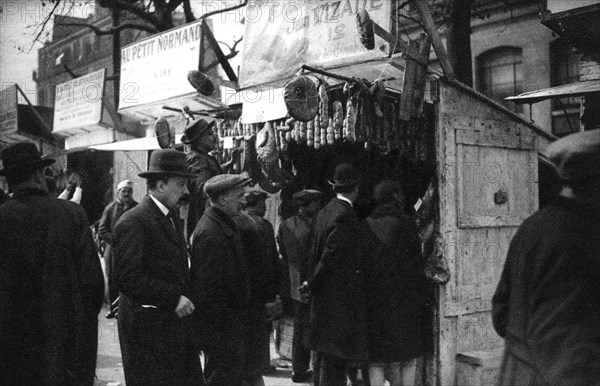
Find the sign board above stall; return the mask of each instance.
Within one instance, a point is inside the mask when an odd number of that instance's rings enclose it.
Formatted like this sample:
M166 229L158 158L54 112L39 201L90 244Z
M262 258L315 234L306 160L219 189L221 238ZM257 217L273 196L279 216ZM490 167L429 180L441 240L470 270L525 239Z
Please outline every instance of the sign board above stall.
M53 133L66 136L82 133L86 133L99 127L105 128L102 123L102 114L103 106L102 99L104 94L105 76L105 69L96 71L60 84L56 86L54 116Z
M119 110L147 104L196 92L186 78L189 71L198 69L200 53L201 21L192 23L157 34L122 48L121 53L120 91Z
M356 26L356 12L361 9L366 9L373 20L386 30L390 30L392 1L382 0L359 0L286 2L259 0L250 3L246 6L244 44L240 77L240 88L246 88L292 77L299 69L301 64L306 64L329 68L337 66L348 65L387 56L389 52L389 45L382 39L375 35L375 49L370 51L363 47L358 36Z
M17 132L18 128L18 111L17 88L15 84L1 91L0 98L0 137L4 138Z

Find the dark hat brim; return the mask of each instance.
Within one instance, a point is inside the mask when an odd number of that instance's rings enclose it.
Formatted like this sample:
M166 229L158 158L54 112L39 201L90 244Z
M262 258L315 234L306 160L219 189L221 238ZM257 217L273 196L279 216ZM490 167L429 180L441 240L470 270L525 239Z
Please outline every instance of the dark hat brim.
M181 141L184 144L189 144L200 137L207 134L208 133L204 133L208 130L212 130L212 129L216 123L214 120L210 122L209 122L208 126L207 126L195 136L191 138L187 138L185 134L182 136Z
M177 177L192 178L196 176L195 174L189 173L172 172L160 171L148 171L144 172L138 173L138 176L142 178L155 177L163 176L170 177Z
M10 167L5 167L4 169L0 169L0 175L5 175L5 173L18 170L34 170L43 168L53 164L57 161L54 159L47 158L47 159L38 160L20 164L16 166Z

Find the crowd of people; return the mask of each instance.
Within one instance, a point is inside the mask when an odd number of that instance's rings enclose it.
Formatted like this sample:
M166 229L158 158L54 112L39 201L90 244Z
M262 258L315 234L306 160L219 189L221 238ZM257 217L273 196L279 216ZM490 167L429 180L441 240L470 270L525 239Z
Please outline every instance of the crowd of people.
M342 386L355 381L359 369L365 385L409 385L417 383L417 361L433 338L427 335L428 289L416 220L406 209L402 189L397 181L383 179L371 192L376 207L368 217L360 220L353 209L363 180L357 168L348 162L338 164L329 183L335 197L325 203L328 192L307 188L292 195L296 214L282 221L277 230L265 217L267 193L247 187L252 181L242 175L225 174L209 152L213 147L211 124L202 119L192 122L184 132L189 154L171 148L152 151L147 170L138 174L147 181L147 193L139 204L133 199L133 182L127 179L117 185L117 198L106 207L98 227L99 238L104 241L110 303L109 319L116 316L126 385L264 385L263 374L269 370L272 321L284 315L293 315L292 381L325 386ZM34 143L19 143L2 150L3 174L11 189L11 196L0 208L0 384L93 385L97 346L97 319L104 297L104 281L94 239L83 210L77 203L49 196L44 169L55 161L42 159ZM526 379L535 384L553 383L555 379L581 385L600 378L599 304L594 287L600 279L600 217L596 198L600 195L600 134L580 133L555 142L548 150L564 185L556 204L527 219L513 240L493 304L494 327L508 342L502 373L502 384L515 385ZM187 204L191 221L183 222L180 212Z

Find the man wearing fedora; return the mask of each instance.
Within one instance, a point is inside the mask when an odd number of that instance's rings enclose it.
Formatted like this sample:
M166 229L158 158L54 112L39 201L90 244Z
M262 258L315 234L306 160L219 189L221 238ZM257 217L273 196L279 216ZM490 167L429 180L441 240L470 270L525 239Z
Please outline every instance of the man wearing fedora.
M119 312L118 325L125 377L127 385L180 385L203 384L202 371L198 354L191 338L191 315L194 310L194 304L190 299L188 254L178 210L182 196L188 193L187 181L192 175L188 173L185 153L170 149L160 149L153 152L150 159L148 171L138 174L147 180L148 193L138 205L123 214L115 226L113 248L117 283L119 290Z
M282 259L282 280L281 295L284 300L285 308L293 309L294 323L292 346L292 382L308 382L312 376L310 369L311 350L305 346L302 339L310 310L308 303L302 301L298 288L306 278L306 269L308 262L314 219L321 206L322 193L318 190L306 189L293 194L293 203L297 210L297 214L283 221L279 227L277 235L277 241Z
M97 317L101 309L104 292L104 279L89 224L83 209L75 203L50 197L47 190L44 169L56 161L49 159L42 159L34 143L23 142L5 148L0 154L3 164L0 174L5 176L13 195L0 209L0 385L93 385L96 365L98 324Z
M215 142L212 130L216 121L209 122L201 118L191 122L186 128L181 142L188 145L189 150L186 155L187 159L188 170L193 176L190 180L188 186L190 194L190 200L187 221L187 238L191 235L194 230L197 223L202 216L206 207L207 199L203 192L204 185L210 178L223 173L221 167L216 159L209 153L215 149Z
M223 174L209 179L204 186L204 191L209 198L209 203L193 234L191 259L193 298L196 304L195 318L198 341L206 357L204 373L207 385L222 386L241 386L244 377L245 343L249 310L250 286L247 265L243 255L240 232L232 218L239 215L244 199L245 187L250 180L239 175Z
M308 267L308 278L301 288L302 293L312 295L310 318L306 339L309 347L318 353L315 368L315 382L322 386L346 386L346 368L349 363L367 360L366 338L365 305L363 282L363 270L360 251L357 244L360 239L357 217L354 212L353 205L358 196L360 178L359 173L352 164L342 163L336 166L334 173L334 181L330 182L336 195L317 215L314 227L312 249Z
M495 330L507 341L498 385L600 385L600 292L597 287L600 282L600 129L568 135L550 144L545 152L554 165L561 180L562 190L554 202L525 220L512 240L501 277L492 301L492 317Z
M139 204L133 198L133 181L129 180L122 180L117 186L117 198L106 206L99 221L98 230L98 235L100 239L106 242L106 247L104 253L104 258L108 281L108 295L110 310L105 317L109 318L115 318L118 313L118 290L115 279L114 270L114 261L112 251L113 233L116 223L122 215L122 214Z

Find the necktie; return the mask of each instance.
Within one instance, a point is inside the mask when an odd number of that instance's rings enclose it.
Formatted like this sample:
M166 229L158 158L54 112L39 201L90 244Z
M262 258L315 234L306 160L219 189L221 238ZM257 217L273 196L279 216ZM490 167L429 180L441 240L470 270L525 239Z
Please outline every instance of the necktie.
M178 225L177 225L179 220L175 214L172 210L168 212L167 216L176 232L179 233L178 229Z

